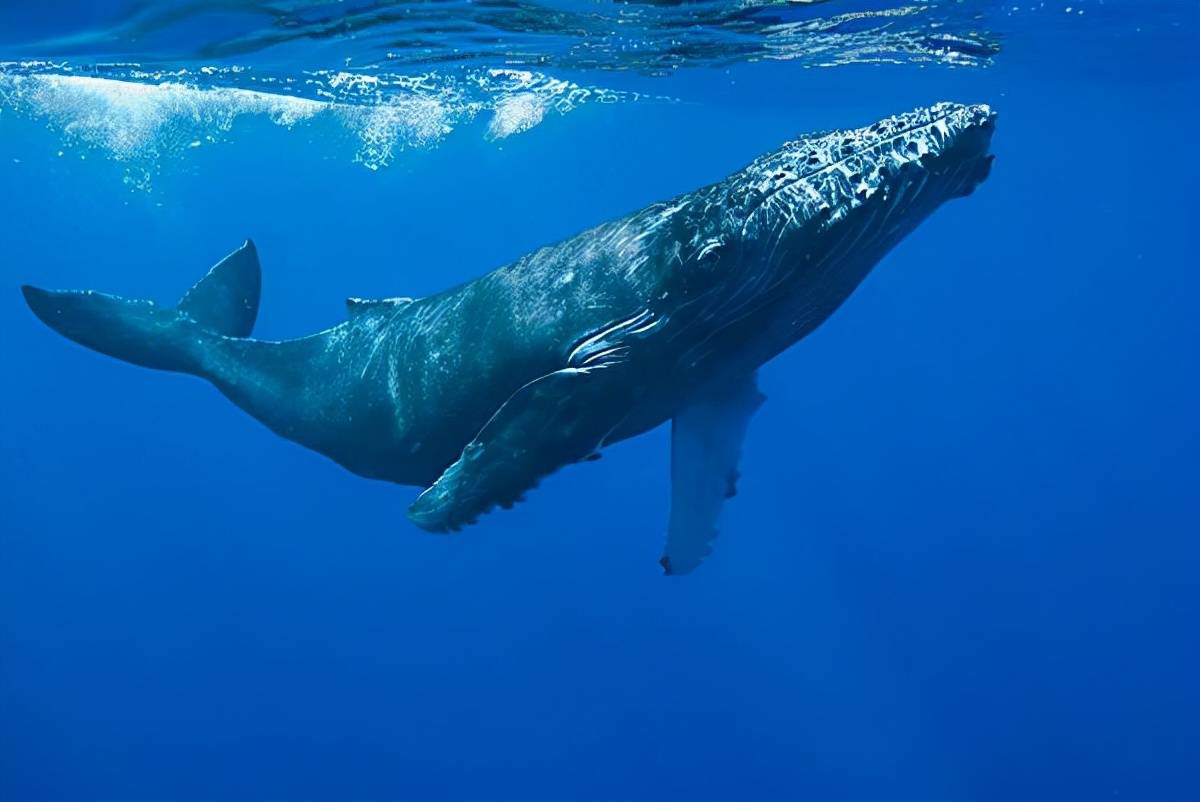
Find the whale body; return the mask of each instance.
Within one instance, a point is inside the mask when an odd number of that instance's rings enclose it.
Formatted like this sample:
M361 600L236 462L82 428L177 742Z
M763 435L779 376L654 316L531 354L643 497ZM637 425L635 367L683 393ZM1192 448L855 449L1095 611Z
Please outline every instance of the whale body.
M595 227L455 288L425 298L349 299L347 321L310 336L280 342L252 339L261 283L257 252L249 241L215 266L172 307L93 292L21 288L32 311L47 325L79 344L138 365L200 376L278 434L326 455L359 475L426 488L409 508L408 517L424 530L455 531L495 506L510 507L546 475L568 464L594 458L608 445L672 421L671 514L661 564L668 575L691 572L710 551L722 505L734 493L741 445L749 420L763 399L754 382L756 369L815 329L839 307L886 252L944 202L970 193L988 175L995 115L987 106L940 103L857 129L806 136L787 143L719 182Z

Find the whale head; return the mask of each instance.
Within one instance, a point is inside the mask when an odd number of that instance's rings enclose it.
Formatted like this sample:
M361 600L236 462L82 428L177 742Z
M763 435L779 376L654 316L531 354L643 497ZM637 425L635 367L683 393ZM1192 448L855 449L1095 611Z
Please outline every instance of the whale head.
M902 214L927 185L937 190L938 202L968 194L988 176L992 157L988 153L997 115L986 105L939 104L887 118L863 128L817 134L790 141L731 177L730 200L739 200L746 223L769 224L772 216L782 214L795 224L834 223L879 195L889 200L889 211Z
M945 201L970 194L988 175L993 157L988 153L997 115L986 105L939 104L887 118L863 128L817 134L793 140L727 179L722 190L726 232L738 239L743 258L752 256L769 268L785 268L819 260L827 262L852 253L875 260Z
M716 359L744 372L758 366L811 332L839 307L887 252L947 200L968 195L987 178L993 158L989 152L996 116L988 106L939 103L856 129L816 134L793 140L669 210L680 212L666 255L686 268L674 271L685 303L673 312L692 315L709 333L682 356L679 363L706 381Z
M687 244L681 256L697 276L736 271L742 281L755 286L785 286L790 278L836 273L838 278L849 282L847 293L886 252L947 200L968 195L988 177L993 159L989 151L997 117L989 106L945 102L890 117L861 128L812 134L788 142L720 182L692 195L689 204L668 205L668 212L682 211L671 237ZM829 301L843 294L831 293Z

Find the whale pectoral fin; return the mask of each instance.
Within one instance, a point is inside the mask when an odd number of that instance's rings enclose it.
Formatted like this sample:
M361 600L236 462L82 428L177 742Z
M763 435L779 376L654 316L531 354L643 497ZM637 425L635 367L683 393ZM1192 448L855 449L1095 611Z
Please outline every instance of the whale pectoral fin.
M611 387L606 368L566 368L539 378L514 393L442 476L419 496L409 508L407 517L419 526L433 532L456 531L495 506L510 507L543 478L562 466L583 460L594 454L613 425L608 416L596 412L604 409L603 395Z
M718 534L717 523L724 502L735 494L742 445L750 418L761 405L765 397L757 390L755 374L750 374L742 380L711 389L676 415L672 424L671 509L666 546L660 562L667 575L685 574L693 571L711 551L711 544Z

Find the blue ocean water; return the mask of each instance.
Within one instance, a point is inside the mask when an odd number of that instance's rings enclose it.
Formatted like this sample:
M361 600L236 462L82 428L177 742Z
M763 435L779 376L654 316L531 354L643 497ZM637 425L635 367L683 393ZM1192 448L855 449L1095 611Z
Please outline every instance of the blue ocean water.
M1194 0L645 5L636 3L0 3L1 364L5 367L0 463L0 800L1193 800L1200 797L1200 426L1199 205L1200 7ZM258 336L296 337L344 319L344 298L431 294L607 219L711 182L804 131L855 126L941 99L990 103L999 113L992 177L970 198L948 204L895 249L830 321L759 373L767 400L748 431L738 497L727 506L715 552L695 575L665 579L658 567L669 493L669 433L662 428L552 476L523 503L451 538L426 535L403 517L417 490L368 481L267 431L199 380L123 365L62 340L28 313L17 285L94 289L170 302L246 236L256 240L265 272Z

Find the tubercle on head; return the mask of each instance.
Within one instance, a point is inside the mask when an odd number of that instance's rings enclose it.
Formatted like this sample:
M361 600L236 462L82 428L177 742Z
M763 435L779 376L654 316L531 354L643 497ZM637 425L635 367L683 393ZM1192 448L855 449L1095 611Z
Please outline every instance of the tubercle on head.
M957 159L981 161L958 194L966 194L987 176L988 148L997 117L989 106L943 103L892 117L862 128L830 132L794 140L768 156L764 156L730 179L730 201L741 206L748 219L763 209L768 219L780 214L793 220L828 224L882 193L884 200L899 187L920 177L921 173L957 168Z

